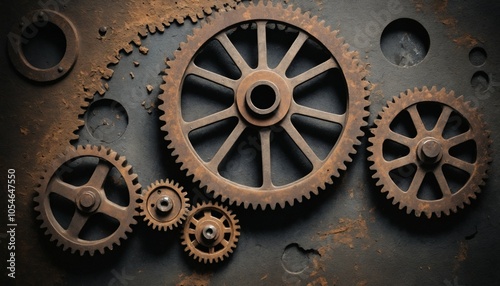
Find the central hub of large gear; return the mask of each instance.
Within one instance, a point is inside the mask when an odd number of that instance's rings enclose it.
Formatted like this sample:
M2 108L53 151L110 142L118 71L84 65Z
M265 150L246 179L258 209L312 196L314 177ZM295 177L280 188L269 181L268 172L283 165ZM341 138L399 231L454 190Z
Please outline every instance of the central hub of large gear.
M99 193L97 189L93 187L89 186L85 186L80 190L78 195L76 199L76 204L80 210L86 213L91 213L95 211L99 208L101 201Z
M443 155L443 146L439 141L432 137L428 137L421 140L417 147L417 154L418 158L422 163L427 164L434 164L440 161Z
M239 85L236 94L236 102L239 112L247 122L255 126L262 127L267 127L275 125L285 117L289 111L292 100L292 92L287 81L281 76L275 72L264 70L256 71L245 77Z

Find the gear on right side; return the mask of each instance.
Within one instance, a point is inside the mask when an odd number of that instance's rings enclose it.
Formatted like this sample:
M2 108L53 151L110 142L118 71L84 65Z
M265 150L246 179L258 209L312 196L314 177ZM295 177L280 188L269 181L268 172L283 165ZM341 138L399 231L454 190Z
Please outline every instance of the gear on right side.
M140 215L143 216L148 225L155 229L166 231L168 229L172 230L172 229L180 224L186 219L189 207L190 207L189 200L186 196L187 194L179 184L169 180L161 180L151 184L142 196L142 201L140 205L141 210Z
M186 245L184 250L191 256L200 262L207 263L216 263L223 260L228 257L236 247L240 233L240 229L239 222L234 214L225 207L217 203L208 202L210 203L203 202L192 209L189 214L181 236L182 241L182 245Z
M489 148L491 141L482 116L461 97L456 98L453 91L448 93L445 89L437 90L435 86L430 90L425 87L421 90L408 91L388 102L375 122L376 127L371 130L374 136L368 139L373 144L367 149L373 154L367 159L374 164L369 168L375 172L372 178L377 179L377 186L382 186L382 192L387 194L387 199L393 199L393 205L399 204L400 209L406 208L409 215L413 210L418 218L423 212L430 219L434 213L439 218L443 212L447 216L451 212L457 212L457 208L464 208L464 204L470 204L470 199L475 199L487 177L487 171L491 157Z

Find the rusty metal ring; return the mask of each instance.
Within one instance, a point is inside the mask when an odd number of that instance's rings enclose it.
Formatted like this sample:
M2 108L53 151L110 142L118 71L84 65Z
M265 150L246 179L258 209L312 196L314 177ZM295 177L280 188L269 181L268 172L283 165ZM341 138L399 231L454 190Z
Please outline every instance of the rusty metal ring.
M77 59L79 51L79 41L76 29L69 19L60 13L50 10L34 10L27 15L22 19L28 19L29 22L22 22L15 26L9 34L8 47L8 51L10 59L16 70L29 79L40 82L47 82L56 80L67 74L73 67ZM27 42L31 38L36 37L36 32L33 32L33 35L26 36L28 28L36 31L40 28L45 27L49 22L59 28L63 32L66 42L66 47L64 55L58 64L46 69L35 67L27 60L23 51L23 44Z

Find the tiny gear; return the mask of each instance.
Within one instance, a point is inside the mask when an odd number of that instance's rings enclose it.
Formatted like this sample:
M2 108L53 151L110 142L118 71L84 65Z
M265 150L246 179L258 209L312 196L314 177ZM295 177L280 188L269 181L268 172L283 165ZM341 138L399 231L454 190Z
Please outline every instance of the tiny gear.
M40 215L36 218L42 221L41 227L46 229L51 241L56 240L58 246L62 245L64 250L70 249L73 254L77 251L82 255L89 253L92 257L97 250L103 255L106 249L112 250L114 244L120 245L120 239L127 239L127 233L132 232L131 226L137 223L133 216L139 215L137 211L140 187L137 180L137 175L133 174L131 166L126 163L126 159L110 149L100 146L92 146L88 145L69 148L53 162L53 166L45 172L39 185L36 190L37 194L34 200L38 205L34 208Z
M159 107L165 114L159 118L166 123L161 129L167 132L166 140L184 170L216 197L240 205L274 209L278 204L281 208L309 198L333 182L331 177L338 177L341 170L346 170L346 162L352 162L351 155L356 153L354 146L360 144L359 137L364 136L361 127L366 126L367 108L369 104L365 68L360 63L355 52L349 51L343 39L337 37L338 31L333 31L318 19L290 6L283 8L281 4L269 3L241 5L235 9L215 16L194 32L175 54L175 60L169 61L160 98L163 102ZM319 141L327 146L322 149L315 142ZM315 100L315 95L323 101Z
M430 90L425 87L421 89L409 90L388 103L375 122L376 127L371 130L374 136L368 139L373 145L367 148L373 154L367 159L374 164L369 168L375 172L372 178L377 179L377 186L382 186L382 192L387 194L387 199L393 199L393 205L399 204L400 209L406 208L409 215L413 210L418 218L423 212L430 219L434 213L439 218L443 212L447 216L451 212L457 212L457 208L464 208L464 204L470 204L470 199L475 199L487 177L487 170L491 159L489 147L492 144L480 113L461 97L456 98L453 91L448 93L444 88L438 91L435 86Z
M191 256L200 262L207 263L216 263L223 260L228 257L236 247L240 233L240 229L239 222L233 214L225 207L217 203L204 203L198 205L190 211L181 236L182 241L182 245L185 245L185 250Z
M143 216L148 225L155 229L166 231L168 229L172 230L185 220L190 206L189 201L183 189L179 184L169 180L160 180L150 185L142 197L142 201L140 205L141 211L140 215Z

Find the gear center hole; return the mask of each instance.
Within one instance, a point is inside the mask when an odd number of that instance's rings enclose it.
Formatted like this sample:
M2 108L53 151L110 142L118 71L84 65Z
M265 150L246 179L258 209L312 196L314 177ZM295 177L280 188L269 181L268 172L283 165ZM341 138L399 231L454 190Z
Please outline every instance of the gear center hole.
M60 63L66 52L67 45L64 33L59 27L51 22L47 22L46 25L40 28L36 28L35 25L31 25L26 28L27 31L23 34L34 35L30 38L24 37L23 39L22 52L26 60L34 67L40 69L49 69Z
M257 82L253 88L251 88L247 94L247 103L249 107L255 114L263 116L268 115L274 112L277 108L280 102L280 97L275 86L269 82Z

